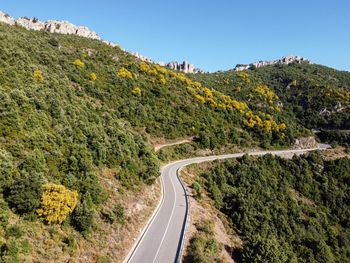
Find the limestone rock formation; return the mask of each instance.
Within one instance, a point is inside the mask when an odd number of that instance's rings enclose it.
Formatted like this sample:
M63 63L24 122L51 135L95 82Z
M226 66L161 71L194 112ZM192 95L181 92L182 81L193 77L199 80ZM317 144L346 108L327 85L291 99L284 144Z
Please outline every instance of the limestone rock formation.
M37 30L35 31L44 30L52 33L67 34L75 35L92 39L102 40L97 34L97 33L84 26L77 26L67 21L50 20L46 22L40 21L39 19L35 18L21 17L15 20L10 16L4 12L0 11L0 21L11 25L15 25L23 27L29 30ZM114 45L113 43L107 41L107 44Z
M42 22L35 18L30 19L26 17L20 17L22 18L18 18L15 22L16 25L24 27L24 28L38 31L39 30L43 30L45 27L45 23Z
M161 62L155 62L151 59L140 54L136 52L131 52L132 55L143 61L151 63L160 65L161 66L167 67L170 69L186 73L203 73L204 71L197 68L192 64L188 63L187 61L183 61L182 63L175 61L167 63Z
M168 68L179 71L186 73L203 73L203 71L199 69L195 68L195 66L194 65L187 62L188 61L183 61L182 63L176 62L178 61L173 61L164 65L168 67Z
M8 24L13 25L15 24L15 20L12 17L5 13L1 11L0 12L0 22L2 22Z
M295 63L306 63L311 64L311 61L304 58L300 56L288 55L289 56L285 56L280 59L275 60L271 61L260 61L246 65L242 64L237 64L235 68L233 69L236 71L240 71L244 70L257 68L266 66L275 65L287 65L294 62Z

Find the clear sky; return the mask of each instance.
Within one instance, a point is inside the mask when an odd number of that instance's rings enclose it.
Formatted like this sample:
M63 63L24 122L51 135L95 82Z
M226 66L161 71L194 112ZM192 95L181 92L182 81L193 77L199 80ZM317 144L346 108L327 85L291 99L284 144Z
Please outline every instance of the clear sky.
M15 17L23 16L36 17L42 20L54 19L67 20L78 25L86 25L98 33L103 39L112 41L121 45L124 49L137 52L158 61L186 60L207 71L223 70L232 68L238 63L248 63L260 60L268 60L275 59L288 54L301 55L317 63L343 70L350 70L350 0L252 0L248 1L224 0L128 0L121 1L103 0L94 1L88 0L61 0L51 1L21 0L0 0L0 9Z

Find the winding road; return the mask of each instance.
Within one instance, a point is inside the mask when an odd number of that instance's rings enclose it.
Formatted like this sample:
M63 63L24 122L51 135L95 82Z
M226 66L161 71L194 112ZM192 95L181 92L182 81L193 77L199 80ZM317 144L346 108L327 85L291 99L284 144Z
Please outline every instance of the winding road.
M326 149L328 146L323 144L319 144L318 148L298 150L262 151L211 156L191 158L173 162L168 164L161 169L162 195L161 200L149 222L138 238L126 259L123 261L126 263L167 263L180 262L187 226L189 219L189 205L187 197L186 189L179 177L181 168L191 164L221 159L236 158L241 157L245 154L260 156L260 155L271 154L281 156L291 156L295 154L302 154L310 151Z

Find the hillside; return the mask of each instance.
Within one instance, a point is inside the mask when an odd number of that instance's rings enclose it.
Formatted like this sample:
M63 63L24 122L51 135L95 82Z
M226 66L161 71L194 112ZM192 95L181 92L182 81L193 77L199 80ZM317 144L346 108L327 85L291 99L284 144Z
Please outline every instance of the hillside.
M230 160L203 165L203 167L192 167L191 171L202 171L193 176L192 188L201 194L195 196L199 203L208 205L208 203L225 214L230 223L226 225L227 232L234 232L236 241L239 237L242 241L224 249L238 262L350 262L350 243L348 238L350 233L349 216L350 211L348 205L350 200L349 189L350 159L346 158L326 161L318 151L307 156L295 157L289 161L269 155L259 158L246 156L237 160ZM189 249L190 262L213 262L218 253L220 247L217 240L213 240L214 235L206 235L202 228L198 227L196 232L191 241ZM209 197L212 201L208 202L204 195Z
M210 74L205 74L191 75L193 79L200 81L206 85L209 85L224 93L244 100L248 100L256 103L256 108L264 108L256 100L256 96L259 92L256 88L256 83L263 83L273 92L278 96L280 103L286 111L290 112L298 119L298 123L310 129L325 129L329 128L336 129L348 129L350 124L350 73L345 71L344 72L329 68L320 65L304 63L303 62L284 65L265 66L258 68L237 72L233 70L229 71ZM248 79L245 82L241 79Z
M339 72L315 65L292 65L279 68L268 67L250 71L187 75L153 64L144 62L119 48L95 39L30 30L0 23L0 205L0 257L3 262L44 262L48 259L82 261L87 258L107 262L122 258L125 254L125 244L130 245L134 237L126 235L144 223L156 202L158 190L159 160L150 143L154 139L174 140L180 138L195 138L192 147L198 149L221 149L226 146L278 148L291 146L298 137L312 134L307 128L329 127L349 129L349 73ZM323 107L327 107L327 115L318 114Z
M252 111L248 104L191 80L186 76L159 66L139 61L134 56L100 41L72 35L54 34L42 31L33 31L0 23L0 115L0 131L1 213L1 256L3 261L14 262L22 261L31 250L29 261L42 261L55 255L57 261L67 257L78 261L87 254L91 257L116 259L114 253L126 253L112 246L101 255L94 254L105 244L98 241L104 230L115 224L125 233L143 222L137 221L129 207L130 196L139 196L150 210L152 201L146 199L145 188L150 190L159 174L158 160L148 141L149 138L177 139L195 135L196 139L195 146L201 148L219 148L228 144L236 144L246 146L263 144L267 145L286 146L294 142L294 138L306 131L296 127L295 120L283 111L276 111L269 114ZM48 246L46 238L40 241L32 237L31 229L46 237L54 228L57 234L51 236L55 245ZM249 118L259 118L261 127L257 130L247 130ZM76 249L95 242L99 243L92 251ZM115 234L114 238L125 240L129 245L132 239ZM124 226L128 215L135 221ZM259 134L267 134L261 139Z

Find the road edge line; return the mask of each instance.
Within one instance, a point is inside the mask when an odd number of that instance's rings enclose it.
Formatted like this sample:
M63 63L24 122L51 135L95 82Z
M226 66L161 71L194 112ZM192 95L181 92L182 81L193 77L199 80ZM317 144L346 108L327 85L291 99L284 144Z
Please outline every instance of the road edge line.
M184 165L177 169L177 177L181 184L183 189L184 189L187 207L186 212L185 226L183 230L183 232L181 236L182 239L181 242L179 253L177 253L177 257L175 260L176 263L182 262L181 261L184 250L184 245L187 237L190 219L190 212L191 210L189 198L189 193L188 189L185 185L180 176L182 169L189 165Z
M134 254L137 249L143 238L147 232L149 228L152 224L162 205L164 200L164 185L163 181L162 172L161 173L160 179L161 189L161 197L156 208L154 210L151 216L148 220L145 226L140 233L137 238L133 245L129 251L129 252L123 261L123 263L129 263L132 258ZM165 169L166 165L162 168Z

